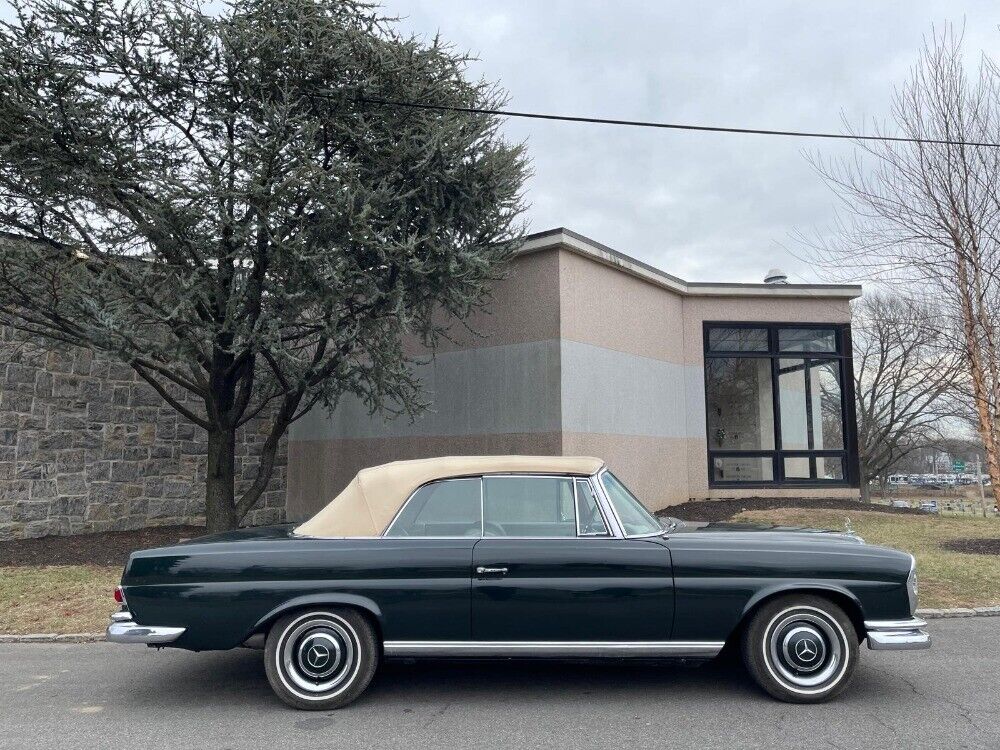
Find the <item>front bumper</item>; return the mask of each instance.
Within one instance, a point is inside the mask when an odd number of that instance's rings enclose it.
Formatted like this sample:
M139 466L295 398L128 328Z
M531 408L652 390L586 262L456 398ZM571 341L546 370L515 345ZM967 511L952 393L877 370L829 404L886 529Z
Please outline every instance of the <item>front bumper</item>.
M160 645L173 642L185 632L185 628L177 627L140 625L134 622L130 613L126 611L115 612L111 617L112 622L108 627L106 633L107 642L124 643L136 643L152 645Z
M921 628L926 627L926 622L917 618L913 618L906 620L878 621L865 621L864 625L867 633L868 647L873 650L912 650L929 648L931 644L931 637L929 633Z

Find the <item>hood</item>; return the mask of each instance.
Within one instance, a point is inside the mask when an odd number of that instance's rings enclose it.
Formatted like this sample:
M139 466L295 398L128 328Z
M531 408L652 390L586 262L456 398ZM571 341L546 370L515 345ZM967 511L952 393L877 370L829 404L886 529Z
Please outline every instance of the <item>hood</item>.
M766 535L770 538L801 542L811 538L827 543L865 544L864 540L849 529L841 532L803 527L771 525L767 524L727 522L696 522L671 519L677 521L677 525L668 532L670 536L694 534L700 537L719 535L723 538L733 538L738 535Z

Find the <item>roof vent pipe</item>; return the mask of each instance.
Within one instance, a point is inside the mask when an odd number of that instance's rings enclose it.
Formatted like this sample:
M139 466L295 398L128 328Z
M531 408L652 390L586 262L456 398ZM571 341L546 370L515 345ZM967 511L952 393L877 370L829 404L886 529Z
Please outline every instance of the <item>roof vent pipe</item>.
M788 282L787 276L784 272L777 268L773 268L768 271L764 279L764 284L787 284Z

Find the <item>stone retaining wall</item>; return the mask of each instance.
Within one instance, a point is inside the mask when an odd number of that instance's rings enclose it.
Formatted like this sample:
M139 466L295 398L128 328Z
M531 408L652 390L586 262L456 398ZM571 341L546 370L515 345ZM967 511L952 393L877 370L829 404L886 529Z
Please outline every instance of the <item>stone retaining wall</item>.
M149 525L204 524L203 492L206 469L206 433L180 416L127 366L91 351L75 348L47 349L0 325L0 540L18 538L140 528ZM270 487L245 521L250 526L284 521L286 466L286 447L283 441ZM237 489L245 488L252 480L268 424L256 419L239 432L237 450Z

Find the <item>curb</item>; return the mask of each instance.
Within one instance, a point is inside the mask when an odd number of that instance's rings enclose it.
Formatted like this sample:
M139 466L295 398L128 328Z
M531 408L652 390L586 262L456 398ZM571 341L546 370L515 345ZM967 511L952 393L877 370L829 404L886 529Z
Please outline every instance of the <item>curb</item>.
M89 643L105 641L105 633L87 633L65 634L46 633L22 635L12 634L0 634L0 644L7 643ZM925 619L937 619L975 617L1000 617L1000 606L990 606L988 607L936 609L917 609L915 615Z
M65 634L45 633L20 635L14 634L0 634L0 643L91 643L105 640L105 633L85 633Z
M988 607L962 608L934 609L916 609L916 615L926 619L956 618L965 617L981 617L1000 616L1000 606L990 606Z

